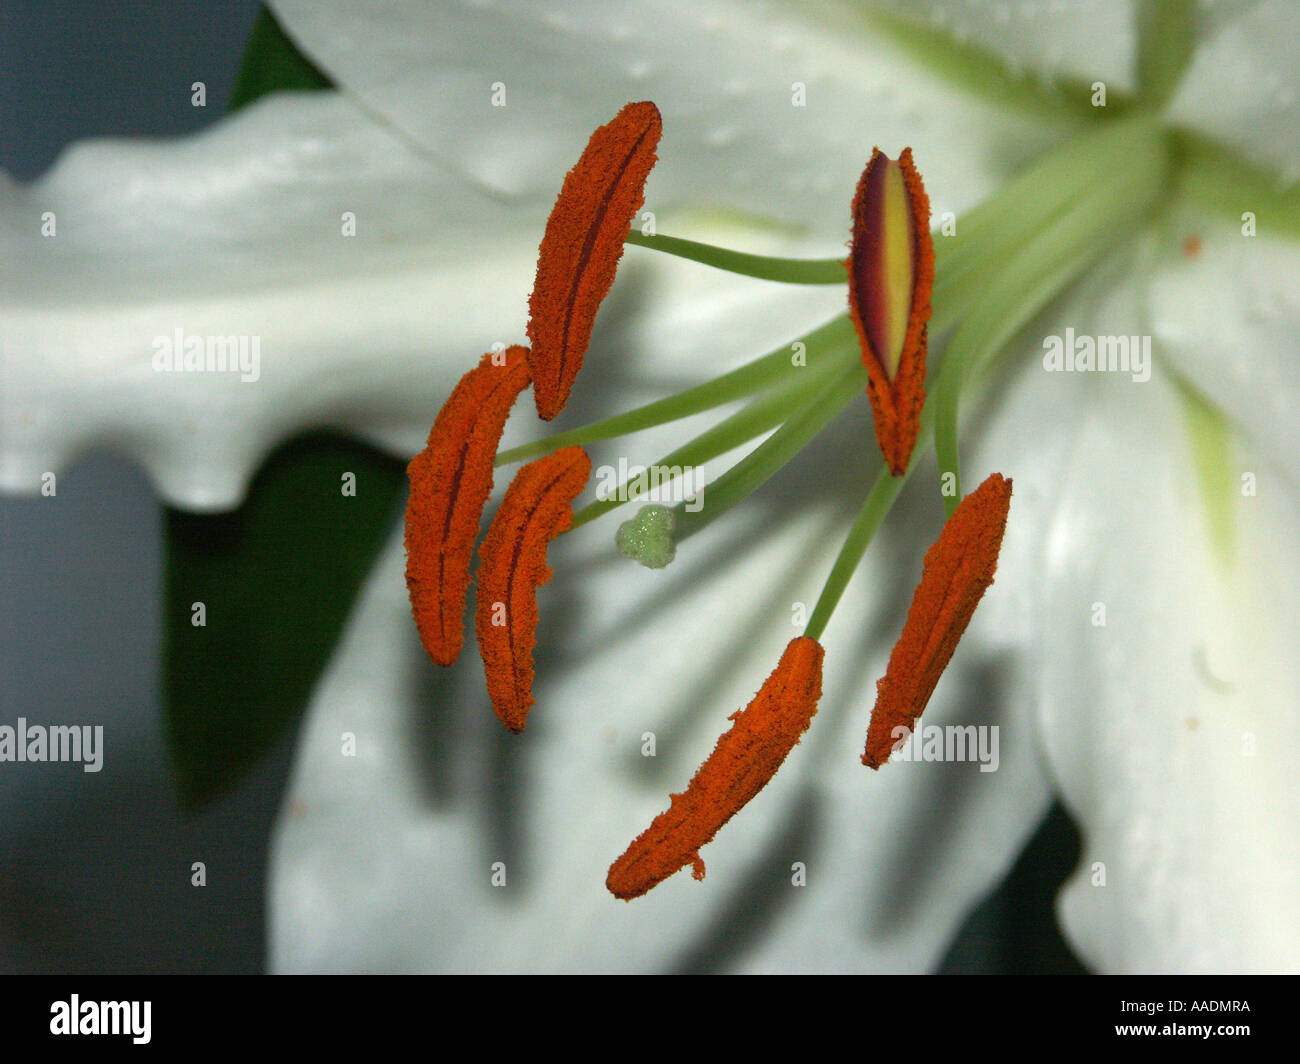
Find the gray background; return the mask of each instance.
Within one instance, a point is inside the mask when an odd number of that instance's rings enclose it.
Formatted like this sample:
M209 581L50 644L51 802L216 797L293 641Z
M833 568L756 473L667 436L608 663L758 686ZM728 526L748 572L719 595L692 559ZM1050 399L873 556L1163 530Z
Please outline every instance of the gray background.
M263 966L265 850L277 795L289 761L286 748L239 792L192 820L180 813L163 748L158 675L161 579L161 510L142 471L110 455L92 454L60 474L55 498L4 498L0 508L0 723L91 723L105 726L105 765L99 774L85 774L79 764L0 764L0 972L244 972ZM5 1L0 12L0 166L22 180L46 170L64 144L91 135L178 135L217 120L224 111L245 42L260 6L252 2L77 3ZM190 85L200 79L208 85L207 109L190 106ZM208 886L190 886L193 861L206 862Z

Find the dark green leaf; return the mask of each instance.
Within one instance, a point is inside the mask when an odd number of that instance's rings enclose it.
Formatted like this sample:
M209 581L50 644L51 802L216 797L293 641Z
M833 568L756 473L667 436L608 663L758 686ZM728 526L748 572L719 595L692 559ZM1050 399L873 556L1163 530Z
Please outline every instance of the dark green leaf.
M300 715L353 606L360 586L389 532L406 483L403 463L337 435L312 435L287 444L270 457L257 476L244 507L227 515L201 516L169 509L166 519L167 542L164 689L170 751L184 800L192 807L215 796L257 762ZM344 473L355 473L356 496L343 495ZM194 626L195 603L203 603L205 626Z
M311 90L331 88L332 84L328 77L301 53L280 27L269 10L264 8L252 30L227 110L234 111L272 92L284 90Z

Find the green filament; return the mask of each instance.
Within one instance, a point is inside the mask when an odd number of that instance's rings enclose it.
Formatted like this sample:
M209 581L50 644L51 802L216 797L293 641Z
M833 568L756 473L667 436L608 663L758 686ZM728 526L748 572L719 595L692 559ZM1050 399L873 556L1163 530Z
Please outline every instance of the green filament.
M632 229L628 234L627 243L667 253L729 272L754 278L791 284L818 285L847 284L846 259L793 259L754 255L676 237L655 235L650 237Z
M548 454L568 445L585 445L669 423L753 395L769 387L801 384L808 370L820 365L828 353L854 341L854 330L847 314L834 319L794 341L715 379L616 416L501 452L496 456L495 465L500 466Z
M944 372L934 391L936 451L942 475L952 474L955 490L944 493L945 509L950 517L961 498L958 441L958 407L967 376L979 361L997 352L1045 306L1065 289L1104 248L1113 244L1116 232L1130 232L1157 200L1169 157L1161 138L1148 138L1140 155L1128 166L1123 183L1113 181L1106 169L1092 171L1097 190L1074 203L996 275L974 309L963 322L945 351Z

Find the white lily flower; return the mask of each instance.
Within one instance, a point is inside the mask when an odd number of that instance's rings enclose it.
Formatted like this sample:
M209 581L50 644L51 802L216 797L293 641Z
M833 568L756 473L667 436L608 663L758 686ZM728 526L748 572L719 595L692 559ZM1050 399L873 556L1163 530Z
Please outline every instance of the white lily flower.
M875 775L857 762L872 696L939 517L930 489L913 491L885 525L828 629L826 690L811 730L773 781L707 848L704 884L679 875L628 905L605 892L604 870L685 781L793 635L791 604L812 602L875 466L869 417L840 421L782 479L694 539L665 573L646 572L613 555L610 528L584 528L551 546L556 578L542 596L536 709L525 737L502 733L470 655L436 675L414 636L396 531L313 698L273 848L271 965L280 970L929 970L965 914L999 881L1057 794L1083 829L1084 857L1060 898L1065 934L1096 970L1291 970L1300 967L1300 793L1286 775L1300 742L1295 716L1300 488L1288 464L1300 440L1300 249L1261 218L1253 237L1170 190L1157 222L1114 236L1114 253L1034 327L963 437L967 469L1013 476L1016 490L998 574L924 720L999 728L997 771L966 763L891 764ZM272 445L307 425L336 424L411 456L452 384L492 343L520 341L537 243L554 193L588 133L628 100L654 99L666 128L647 196L660 228L772 254L842 255L852 188L872 146L912 147L937 216L969 211L1087 124L1056 109L1011 108L933 67L855 7L752 5L735 0L553 5L279 0L274 7L295 40L344 91L270 98L197 137L170 145L84 144L31 187L4 187L4 424L0 487L26 491L93 442L113 442L147 466L168 502L195 509L231 507ZM630 250L574 398L599 417L709 378L842 312L843 289L784 288ZM1195 53L1161 121L1205 133L1288 179L1298 173L1297 21L1285 3L1264 0L1199 13ZM973 5L929 4L931 24L1040 76L1102 83L1117 97L1139 91L1135 13L1125 5ZM1151 335L1157 361L1149 380L1043 371L1043 335ZM259 336L261 378L153 371L154 341L174 333ZM649 461L682 439L681 423L592 449L596 462ZM506 443L537 435L522 402ZM357 757L339 756L343 733L357 736ZM355 215L357 237L340 236L343 212ZM40 236L45 211L57 220L57 239Z

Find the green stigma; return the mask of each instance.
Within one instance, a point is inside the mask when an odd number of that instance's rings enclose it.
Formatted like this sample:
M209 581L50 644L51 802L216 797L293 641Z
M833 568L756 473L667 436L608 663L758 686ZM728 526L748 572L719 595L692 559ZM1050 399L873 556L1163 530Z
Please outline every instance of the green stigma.
M616 545L621 554L649 568L662 569L673 561L676 551L674 536L675 521L673 511L663 505L646 505L641 508L634 517L622 523L616 532Z

